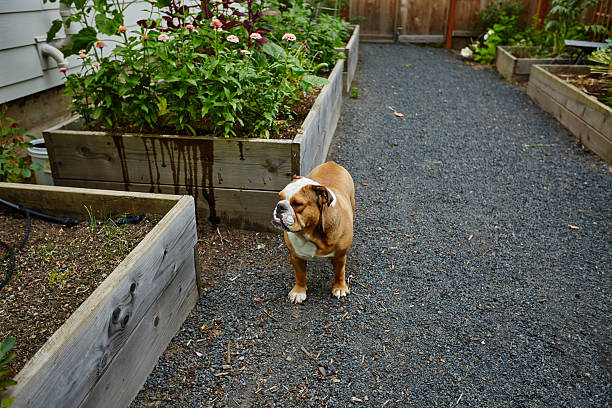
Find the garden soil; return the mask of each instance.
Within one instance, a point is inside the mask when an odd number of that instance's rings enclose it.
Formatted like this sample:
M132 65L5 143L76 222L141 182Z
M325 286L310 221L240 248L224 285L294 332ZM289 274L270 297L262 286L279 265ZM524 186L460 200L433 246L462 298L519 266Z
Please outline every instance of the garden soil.
M308 300L298 306L288 302L287 294L293 285L293 271L281 235L201 226L199 251L203 266L203 295L157 364L132 407L600 407L610 406L611 360L612 170L595 156L583 150L560 124L530 101L523 88L507 83L491 70L477 70L441 49L402 45L362 44L355 87L359 88L359 99L346 99L329 156L352 172L356 187L355 237L346 268L351 294L339 301L331 295L332 273L330 264L309 262Z
M98 220L95 232L87 221L72 227L52 223L33 218L27 240L22 249L15 252L15 269L10 280L0 291L0 341L13 336L17 339L13 351L16 355L9 365L14 376L49 338L158 222L159 218L147 218L138 223L118 226ZM11 212L5 206L0 206L0 240L17 250L26 235L27 221L25 216ZM0 281L4 281L9 265L9 261L0 262ZM4 247L0 247L0 259L8 253Z

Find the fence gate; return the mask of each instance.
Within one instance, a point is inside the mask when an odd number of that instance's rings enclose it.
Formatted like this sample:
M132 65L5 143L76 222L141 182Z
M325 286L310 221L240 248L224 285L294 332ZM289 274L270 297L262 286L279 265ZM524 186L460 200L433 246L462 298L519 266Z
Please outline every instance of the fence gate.
M360 40L374 42L391 42L395 41L397 20L397 9L399 0L350 0L350 18L364 17L364 20L359 21L360 27Z

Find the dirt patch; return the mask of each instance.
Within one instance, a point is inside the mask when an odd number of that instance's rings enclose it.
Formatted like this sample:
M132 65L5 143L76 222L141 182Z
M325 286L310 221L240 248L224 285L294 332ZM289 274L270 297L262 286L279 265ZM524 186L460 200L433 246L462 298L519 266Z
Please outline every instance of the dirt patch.
M117 226L110 220L106 222L98 221L93 224L85 222L69 227L32 218L28 240L21 251L15 253L16 266L12 278L0 291L0 340L10 337L16 337L14 352L18 355L9 365L13 374L18 373L25 364L48 339L145 236L156 224L161 217L145 217L140 223ZM26 233L27 221L24 216L0 207L0 240L15 248L19 246ZM0 263L0 280L4 280L9 261L5 260ZM4 258L7 252L3 246L0 250L0 258Z
M584 74L580 75L576 74L558 74L557 76L575 86L587 94L592 96L608 106L612 108L612 81L603 77L604 76L594 73Z

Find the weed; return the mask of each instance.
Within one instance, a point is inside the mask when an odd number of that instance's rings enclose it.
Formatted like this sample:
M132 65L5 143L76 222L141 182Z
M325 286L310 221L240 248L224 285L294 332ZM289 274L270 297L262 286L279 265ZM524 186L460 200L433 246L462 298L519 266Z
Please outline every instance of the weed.
M358 99L360 95L360 91L359 89L355 87L351 87L350 91L349 96L354 99Z

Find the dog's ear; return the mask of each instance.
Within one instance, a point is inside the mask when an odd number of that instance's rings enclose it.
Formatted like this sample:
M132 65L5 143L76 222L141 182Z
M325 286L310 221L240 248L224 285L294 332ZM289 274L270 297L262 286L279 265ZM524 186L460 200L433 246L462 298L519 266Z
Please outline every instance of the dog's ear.
M333 200L333 196L330 190L328 190L325 186L317 185L313 185L312 187L314 191L317 195L319 201L319 205L321 206L325 205L330 206Z

